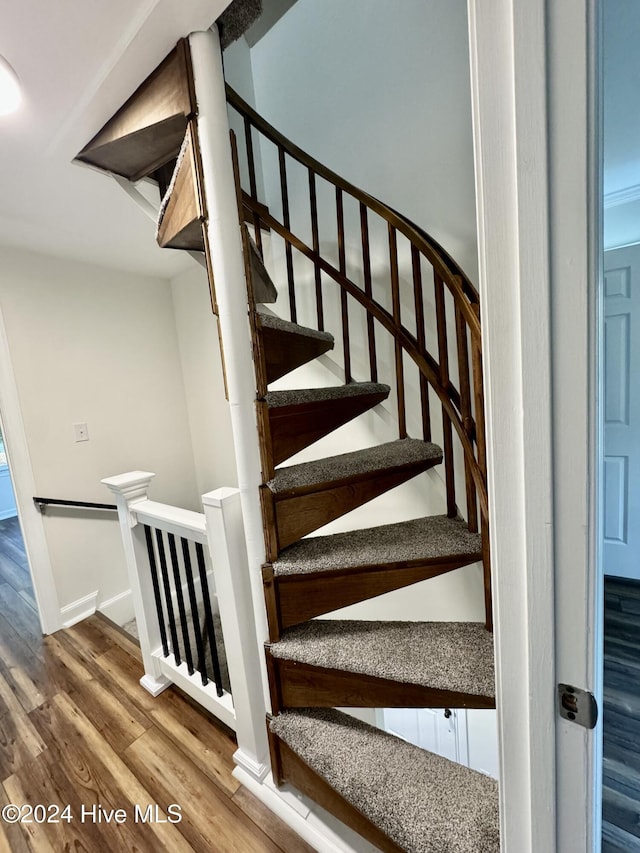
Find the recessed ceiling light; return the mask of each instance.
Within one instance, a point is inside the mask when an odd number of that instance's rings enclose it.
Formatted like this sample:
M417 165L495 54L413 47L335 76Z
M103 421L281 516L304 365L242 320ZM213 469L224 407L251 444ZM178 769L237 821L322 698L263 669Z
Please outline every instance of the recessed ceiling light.
M18 78L13 68L4 57L0 55L0 116L8 114L15 111L18 107L21 101L21 92Z

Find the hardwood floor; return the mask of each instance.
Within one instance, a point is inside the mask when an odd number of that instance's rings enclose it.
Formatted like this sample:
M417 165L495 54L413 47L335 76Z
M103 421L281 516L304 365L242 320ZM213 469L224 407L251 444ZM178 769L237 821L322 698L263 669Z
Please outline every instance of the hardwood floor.
M640 708L640 583L606 576L605 583L604 741L603 788L603 853L640 853Z
M100 615L48 637L42 638L17 519L0 522L0 809L15 803L32 822L12 823L0 819L0 853L37 853L125 851L135 853L210 851L225 853L311 853L311 848L232 778L234 737L172 688L154 699L138 683L142 670L138 645ZM47 816L59 820L42 823L38 805L50 807Z

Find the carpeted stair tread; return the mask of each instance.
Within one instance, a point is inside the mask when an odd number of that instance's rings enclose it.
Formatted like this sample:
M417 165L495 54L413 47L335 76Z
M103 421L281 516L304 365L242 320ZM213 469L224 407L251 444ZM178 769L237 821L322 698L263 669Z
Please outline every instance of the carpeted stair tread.
M307 764L344 798L408 853L498 853L500 848L498 813L498 786L494 779L418 748L334 709L306 709L282 713L270 721L270 728Z
M370 528L359 529L331 535L304 538L283 550L273 564L274 575L290 575L367 566L383 565L407 561L417 561L476 554L481 559L481 542L479 534L471 533L463 520L440 515L420 518L413 520Z
M365 382L359 383L353 382L349 384L331 387L307 389L300 389L268 392L265 397L265 401L271 409L295 405L301 405L309 403L320 403L326 401L353 397L370 394L382 393L389 394L390 386L379 383Z
M273 656L282 659L438 689L483 696L495 696L493 642L492 636L481 623L460 622L359 621L355 620L314 620L284 631L280 641L269 646Z
M260 312L258 315L260 322L263 327L279 331L302 335L311 338L316 338L320 340L334 342L333 336L329 332L320 331L294 323L285 320L275 315Z
M275 495L301 488L311 488L319 484L338 481L354 476L362 475L426 461L442 459L442 451L436 444L416 439L403 439L356 451L278 469L273 479L268 482L268 486Z

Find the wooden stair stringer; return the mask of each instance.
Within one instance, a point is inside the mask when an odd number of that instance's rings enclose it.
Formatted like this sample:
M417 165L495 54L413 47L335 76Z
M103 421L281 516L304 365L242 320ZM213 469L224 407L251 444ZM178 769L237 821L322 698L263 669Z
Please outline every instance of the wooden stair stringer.
M180 149L189 118L195 113L195 99L188 42L182 38L177 45L125 103L80 152L75 159L106 172L118 174L132 181L141 179L176 157Z
M493 697L440 689L382 678L364 674L307 664L275 657L267 646L266 655L273 714L285 709L316 707L407 708L466 708L495 709L495 701Z
M417 561L408 561L378 565L368 565L334 570L295 574L275 575L272 564L265 564L262 571L268 621L271 642L279 641L282 630L331 612L428 579L433 578L476 562L482 557L477 553Z
M267 727L272 771L275 784L280 788L286 781L376 846L383 853L406 853L364 815L346 800L292 750L287 744L271 731L267 721Z

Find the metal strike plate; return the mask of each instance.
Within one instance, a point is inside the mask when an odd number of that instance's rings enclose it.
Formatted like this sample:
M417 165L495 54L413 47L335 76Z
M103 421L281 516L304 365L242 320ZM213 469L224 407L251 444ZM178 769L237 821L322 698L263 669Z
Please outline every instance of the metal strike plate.
M592 693L561 682L558 686L558 701L560 716L589 729L593 729L597 723L598 715L598 708L596 700Z

